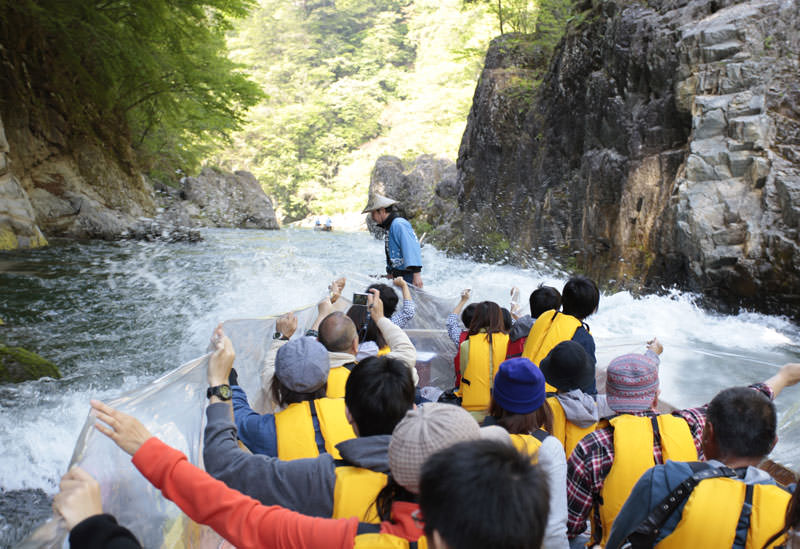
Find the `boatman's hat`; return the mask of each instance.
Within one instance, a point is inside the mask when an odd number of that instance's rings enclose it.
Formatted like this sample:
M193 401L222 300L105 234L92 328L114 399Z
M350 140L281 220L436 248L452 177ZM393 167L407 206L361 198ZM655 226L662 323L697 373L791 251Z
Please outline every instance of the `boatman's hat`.
M387 208L397 203L397 201L393 199L377 194L373 194L370 198L366 207L361 213L364 214L382 208Z

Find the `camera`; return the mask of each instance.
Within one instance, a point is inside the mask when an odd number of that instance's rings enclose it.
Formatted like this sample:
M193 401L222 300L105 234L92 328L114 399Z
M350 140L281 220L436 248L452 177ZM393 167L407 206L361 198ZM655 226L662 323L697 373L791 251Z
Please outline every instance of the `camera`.
M354 293L352 301L353 305L366 306L368 305L368 294L364 293Z

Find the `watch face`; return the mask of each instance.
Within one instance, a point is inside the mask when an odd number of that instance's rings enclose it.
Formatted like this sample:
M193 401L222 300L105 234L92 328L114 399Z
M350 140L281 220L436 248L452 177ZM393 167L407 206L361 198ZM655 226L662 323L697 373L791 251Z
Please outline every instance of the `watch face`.
M232 396L232 392L229 386L227 385L223 385L218 387L218 393L219 397L225 400L229 400Z

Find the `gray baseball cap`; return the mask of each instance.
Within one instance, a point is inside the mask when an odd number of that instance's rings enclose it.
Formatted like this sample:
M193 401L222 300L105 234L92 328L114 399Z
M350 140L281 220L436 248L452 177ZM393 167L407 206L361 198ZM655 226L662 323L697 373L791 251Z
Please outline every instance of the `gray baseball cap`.
M326 383L330 367L328 352L324 346L313 337L304 336L290 341L281 347L276 354L274 374L283 385L290 390L301 393L309 393L317 390Z

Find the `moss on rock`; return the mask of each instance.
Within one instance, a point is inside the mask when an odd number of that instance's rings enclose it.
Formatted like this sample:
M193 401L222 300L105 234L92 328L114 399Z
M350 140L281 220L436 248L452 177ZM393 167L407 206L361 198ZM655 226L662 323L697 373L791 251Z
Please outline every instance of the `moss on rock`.
M19 382L38 379L42 377L50 377L58 379L62 377L57 365L35 353L19 347L9 347L0 343L0 383Z

